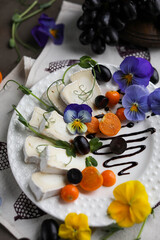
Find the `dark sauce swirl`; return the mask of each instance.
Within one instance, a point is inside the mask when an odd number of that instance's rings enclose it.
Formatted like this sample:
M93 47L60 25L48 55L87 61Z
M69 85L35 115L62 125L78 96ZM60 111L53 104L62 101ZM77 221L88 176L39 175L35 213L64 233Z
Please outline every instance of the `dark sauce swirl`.
M130 165L118 172L119 177L120 176L130 174L130 172L125 172L128 170L138 165L138 162L133 161L117 163L109 164L112 161L114 161L118 159L122 159L130 157L136 155L140 153L146 149L146 145L137 145L135 146L127 147L126 151L134 149L136 149L137 150L129 154L117 155L106 160L103 164L103 165L105 168L109 168L119 166L128 165ZM149 128L147 129L142 131L132 132L134 133L122 134L117 137L127 137L134 136L150 132L152 134L157 130L154 128ZM108 149L110 145L111 144L106 144L104 145L94 152L95 155L105 155L112 154L109 148L109 152L108 150L107 152L107 147ZM148 137L149 136L146 136L142 137L135 139L126 140L127 143L140 142L141 142L147 139ZM104 141L111 140L115 137L110 137L106 138L102 137L99 137L99 139ZM92 134L87 135L87 137L91 139L92 138L96 136ZM102 151L103 148L106 151Z

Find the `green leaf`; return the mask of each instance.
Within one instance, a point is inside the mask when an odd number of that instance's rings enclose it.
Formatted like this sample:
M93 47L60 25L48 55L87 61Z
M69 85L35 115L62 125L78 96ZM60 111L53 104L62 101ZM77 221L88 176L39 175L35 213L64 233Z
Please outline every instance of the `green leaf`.
M91 67L90 63L86 62L80 62L78 65L83 68L90 68Z
M80 58L80 62L84 61L88 60L86 61L91 60L91 57L89 56L83 56Z
M26 87L22 85L19 85L18 89L20 89L24 94L29 95L33 92L32 91Z
M90 161L88 156L85 160L86 167L92 166L91 162Z
M98 166L98 164L96 160L96 159L91 156L90 157L90 161L94 167Z
M18 120L24 125L25 125L27 128L29 124L28 123L25 118L21 115L17 114L19 116Z
M101 240L105 240L109 238L111 236L116 232L124 229L122 228L115 223L114 223L110 225L102 229L102 230L106 232L107 234L102 237Z
M92 138L89 143L90 144L90 148L91 152L95 152L97 150L103 145L102 142L100 142L99 138Z
M86 157L85 162L87 167L92 166L96 167L98 164L96 160L96 159L91 156L87 156L89 157Z
M16 13L12 16L12 21L16 23L21 21L21 18L20 14Z
M15 45L15 40L12 38L10 38L9 42L9 46L12 48L14 48L16 44Z
M49 3L40 4L39 7L40 9L44 9L50 7L52 4L52 2L47 2Z

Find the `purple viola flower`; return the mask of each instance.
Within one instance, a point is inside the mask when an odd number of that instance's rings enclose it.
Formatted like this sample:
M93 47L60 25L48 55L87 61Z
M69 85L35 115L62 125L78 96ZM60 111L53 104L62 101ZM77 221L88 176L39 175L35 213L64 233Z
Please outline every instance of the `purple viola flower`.
M149 84L150 78L153 74L154 69L153 68L151 64L145 59L141 58L137 58L133 56L129 56L131 57L126 57L120 65L120 70L116 71L113 75L113 77L114 81L118 84L122 92L125 92L126 88L130 86L135 84L138 85L144 85L145 87Z
M158 88L152 92L149 96L148 99L148 103L150 108L154 114L159 115L160 115L160 88Z
M92 110L88 105L84 104L78 105L80 104L71 104L67 106L64 112L64 120L67 124L67 128L71 134L74 134L79 133L79 134L83 133L87 131L87 126L84 124L91 121L92 111Z
M148 101L148 97L149 93L147 89L143 86L137 85L131 85L126 89L125 94L122 99L122 104L124 108L125 108L124 113L127 119L131 121L141 121L145 119L145 113L149 111Z
M39 19L39 25L35 26L32 30L32 34L34 38L40 47L44 47L47 42L49 37L51 38L54 43L55 44L59 45L62 44L64 35L64 24L56 24L53 18L48 17L46 14L42 14Z

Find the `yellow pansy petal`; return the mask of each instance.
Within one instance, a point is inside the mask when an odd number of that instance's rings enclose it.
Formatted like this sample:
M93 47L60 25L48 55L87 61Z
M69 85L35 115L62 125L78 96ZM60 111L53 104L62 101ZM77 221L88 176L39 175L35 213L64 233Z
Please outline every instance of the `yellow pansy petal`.
M91 232L90 228L84 230L80 230L77 232L76 239L79 240L90 240L91 238Z
M116 220L117 224L122 227L129 227L133 225L135 223L131 220L130 216L129 205L121 203L121 202L115 200L115 201L112 202L108 208L107 212L111 217L112 218L115 220Z
M84 213L83 215L82 213L78 215L78 223L81 229L82 228L88 228L89 227L88 222L88 218Z
M121 184L116 187L113 192L114 195L116 200L121 201L123 203L127 204L131 204L133 200L137 197L141 196L149 198L146 192L145 188L142 183L136 180L132 180L134 181L129 181Z
M75 213L70 213L66 216L65 221L66 226L70 226L74 228L74 229L78 229L79 227L79 222L78 215Z
M151 212L151 208L150 204L147 199L143 198L144 197L140 197L136 199L132 204L130 208L130 214L132 221L136 222L134 223L139 223L143 222L146 218Z
M69 227L64 224L61 224L59 228L58 235L62 238L67 239L71 239L76 240L75 232L72 227Z

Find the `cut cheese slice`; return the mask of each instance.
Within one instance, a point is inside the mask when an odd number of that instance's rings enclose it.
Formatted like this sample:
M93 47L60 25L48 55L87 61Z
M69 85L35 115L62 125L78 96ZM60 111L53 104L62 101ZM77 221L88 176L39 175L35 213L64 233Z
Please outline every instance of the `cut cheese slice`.
M41 157L40 166L40 171L42 172L60 174L65 174L69 169L73 168L77 168L82 171L85 167L85 163L84 156L76 156L76 158L72 157L68 157L66 154L66 151L63 149L57 148L53 146L48 146L41 152L40 159Z
M32 115L31 120L29 122L30 125L35 128L38 129L43 118L43 115L46 111L42 109L39 107L35 107L33 112Z
M48 93L46 90L43 94L41 98L43 101L49 105L51 105L51 102L59 111L60 112L63 114L65 107L66 109L66 104L64 103L60 97L60 93L61 91L64 87L64 85L62 84L58 84L58 83L53 86L52 86L48 89Z
M74 73L70 78L70 79L72 82L63 88L60 94L60 95L63 100L67 105L73 103L81 104L83 103L88 105L92 108L93 112L93 115L96 115L102 113L102 111L95 108L95 103L94 105L95 99L98 95L101 95L101 90L96 80L95 85L94 84L94 78L92 74L91 69L87 69L89 70L84 70ZM92 90L93 87L93 92Z
M42 139L38 137L30 136L28 136L25 141L23 149L25 158L24 159L25 162L28 163L33 163L38 164L40 161L40 154L44 149L47 145L51 145L51 143L50 143L46 140Z
M45 115L46 119L43 119L40 125L39 132L49 137L53 138L57 140L70 141L73 137L73 135L72 135L68 132L66 123L64 121L62 116L55 111L52 112Z
M29 184L29 186L31 190L37 201L51 197L56 195L59 194L60 190L66 185L66 176L62 175L54 174L49 174L38 172L36 172L32 174Z

